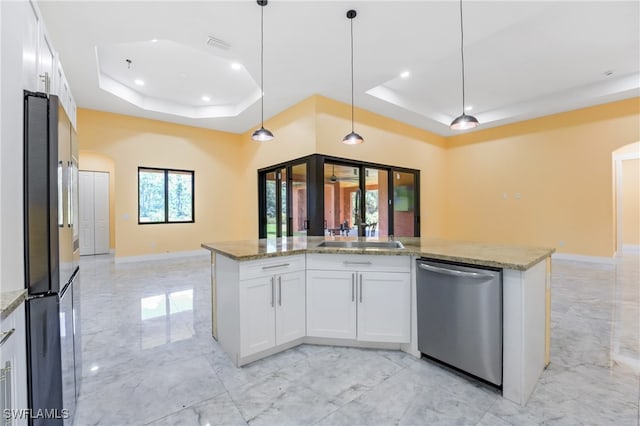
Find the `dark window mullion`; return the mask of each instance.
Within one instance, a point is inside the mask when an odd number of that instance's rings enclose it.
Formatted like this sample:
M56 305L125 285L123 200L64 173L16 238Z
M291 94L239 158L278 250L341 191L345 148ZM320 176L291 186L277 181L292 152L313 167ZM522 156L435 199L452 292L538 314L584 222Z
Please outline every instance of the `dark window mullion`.
M164 200L165 214L165 218L164 223L169 223L169 208L168 203L169 205L168 194L168 177L169 171L165 169L164 174Z

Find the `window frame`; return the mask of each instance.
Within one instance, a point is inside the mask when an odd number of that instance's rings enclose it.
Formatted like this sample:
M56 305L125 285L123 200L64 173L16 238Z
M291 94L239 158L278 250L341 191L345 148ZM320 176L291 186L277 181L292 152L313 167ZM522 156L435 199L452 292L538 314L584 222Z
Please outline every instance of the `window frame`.
M176 224L180 224L195 223L195 170L188 170L172 168L160 168L154 167L138 166L137 171L137 189L138 199L137 203L138 207L137 218L139 225ZM163 172L164 178L164 221L150 221L140 222L140 172L146 170L158 172ZM169 221L169 174L173 172L180 174L191 174L191 220L187 221Z

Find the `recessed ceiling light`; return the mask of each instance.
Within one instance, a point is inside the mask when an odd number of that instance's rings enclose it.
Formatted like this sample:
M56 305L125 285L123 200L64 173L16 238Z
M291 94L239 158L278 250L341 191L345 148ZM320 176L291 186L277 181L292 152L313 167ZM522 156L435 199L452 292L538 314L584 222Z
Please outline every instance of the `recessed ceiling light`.
M201 97L202 101L207 102L208 102L212 99L209 96L205 95L204 95Z
M405 71L400 74L400 77L404 79L405 79L409 77L410 76L410 72L409 71Z
M93 365L90 370L93 372L98 371L99 367L97 365Z
M151 39L151 42L154 43L158 42L158 39Z
M135 81L134 79L134 82L136 85L143 86L145 85L145 82L144 81L140 79L136 79Z
M465 111L470 111L474 108L471 106L466 106L465 109Z
M231 64L231 68L234 70L240 70L242 67L242 65L238 63L235 62Z

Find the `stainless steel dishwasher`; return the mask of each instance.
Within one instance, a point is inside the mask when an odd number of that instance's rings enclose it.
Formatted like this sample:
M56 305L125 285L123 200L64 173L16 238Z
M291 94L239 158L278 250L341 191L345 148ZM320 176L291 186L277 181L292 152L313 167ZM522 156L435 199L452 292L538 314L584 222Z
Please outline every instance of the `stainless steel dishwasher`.
M497 386L502 385L502 273L500 269L479 268L427 259L417 259L417 319L418 349L422 354L466 372Z

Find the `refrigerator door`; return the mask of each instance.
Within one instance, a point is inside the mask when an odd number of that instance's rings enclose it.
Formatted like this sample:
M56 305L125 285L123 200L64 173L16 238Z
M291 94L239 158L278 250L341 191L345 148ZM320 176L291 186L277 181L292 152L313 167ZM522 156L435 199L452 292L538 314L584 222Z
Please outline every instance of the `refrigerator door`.
M58 167L54 159L55 166L51 168L51 160L48 154L50 140L49 139L49 103L47 98L36 94L25 92L24 105L24 196L25 263L27 288L29 295L44 294L50 292L57 292L59 288L58 282L57 233L53 230L57 228L55 205L50 202L51 197L57 198Z
M66 285L61 294L60 301L60 309L59 313L60 323L61 367L62 365L62 393L63 407L69 410L70 417L69 423L75 411L76 401L76 388L74 352L74 328L73 307L74 285L73 281Z
M74 168L72 161L71 134L71 123L56 96L50 96L50 120L55 123L55 128L51 128L52 138L57 138L57 164L62 170L61 174L62 178L58 182L59 193L55 202L57 209L57 225L58 245L56 249L59 256L59 289L69 282L75 269L73 253L73 224L74 220L73 201L77 198L74 194ZM77 192L77 183L75 188Z
M79 397L82 380L82 350L81 327L81 302L80 298L82 289L81 282L81 277L79 267L72 279L73 291L72 325L74 340L74 357L75 365L76 401Z
M58 298L57 294L28 299L26 305L27 330L28 376L28 392L29 406L33 412L40 410L57 410L58 419L44 418L33 419L33 426L45 425L62 424L62 378L59 373L61 370L60 343L61 345Z

